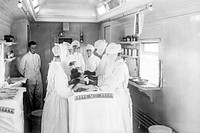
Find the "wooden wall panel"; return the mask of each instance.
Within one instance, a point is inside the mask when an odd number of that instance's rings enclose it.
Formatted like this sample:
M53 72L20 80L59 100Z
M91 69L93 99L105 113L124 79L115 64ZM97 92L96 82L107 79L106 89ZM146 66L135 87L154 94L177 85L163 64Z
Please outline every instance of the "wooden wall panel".
M37 51L41 57L42 63L42 76L44 89L46 89L46 80L48 69L48 64L52 59L53 56L52 55L51 49L56 41L57 41L57 38L60 31L62 31L62 23L60 22L33 22L35 23L31 23L31 40L33 40L37 42L38 44ZM69 31L65 31L64 36L65 37L70 37L74 40L79 40L80 38L80 30L82 30L84 35L84 41L81 45L81 50L85 58L86 54L85 49L85 46L88 44L94 44L94 43L98 38L98 25L95 23L69 23Z

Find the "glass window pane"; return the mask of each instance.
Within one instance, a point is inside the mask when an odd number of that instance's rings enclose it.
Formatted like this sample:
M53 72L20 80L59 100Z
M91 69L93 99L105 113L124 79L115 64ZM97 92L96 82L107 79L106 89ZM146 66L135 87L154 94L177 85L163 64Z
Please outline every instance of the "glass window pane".
M141 42L140 49L140 64L139 73L141 78L143 79L147 79L149 83L156 85L154 86L159 86L160 77L160 73L159 54L159 44L160 46L159 42L154 42L146 40L144 41L146 42Z
M143 44L144 46L144 52L149 52L158 53L159 49L159 44L157 43L151 43L149 44Z

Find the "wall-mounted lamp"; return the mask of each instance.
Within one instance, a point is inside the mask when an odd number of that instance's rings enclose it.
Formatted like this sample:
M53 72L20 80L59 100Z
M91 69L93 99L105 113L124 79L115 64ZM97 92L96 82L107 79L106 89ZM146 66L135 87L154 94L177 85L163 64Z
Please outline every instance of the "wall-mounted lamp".
M80 31L80 43L83 43L84 39L84 36L83 31Z
M59 31L58 37L64 37L65 31L61 31L60 33Z
M153 5L150 3L146 5L146 9L148 9L150 11L154 10L153 9Z
M17 8L22 8L22 0L19 0L17 6L19 7Z

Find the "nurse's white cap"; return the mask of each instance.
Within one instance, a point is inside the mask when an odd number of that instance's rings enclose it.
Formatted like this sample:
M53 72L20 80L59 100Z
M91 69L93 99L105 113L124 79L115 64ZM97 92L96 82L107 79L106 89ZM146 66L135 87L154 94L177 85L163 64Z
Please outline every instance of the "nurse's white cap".
M72 44L69 44L68 47L68 49L73 49L73 48Z
M95 49L97 49L97 51L96 51L98 55L102 55L104 51L105 50L108 43L107 44L105 40L97 40L94 44Z
M89 44L86 46L86 50L91 50L93 53L94 49L95 49L93 45Z
M61 54L61 50L59 45L55 45L52 49L52 51L55 57L56 56L60 56Z
M70 44L73 46L81 47L80 46L80 42L76 40L75 40Z
M63 42L63 46L64 45L68 47L68 45L69 45L71 44L67 42Z
M106 54L116 54L122 52L121 45L119 44L114 43L110 43L107 47L106 50Z

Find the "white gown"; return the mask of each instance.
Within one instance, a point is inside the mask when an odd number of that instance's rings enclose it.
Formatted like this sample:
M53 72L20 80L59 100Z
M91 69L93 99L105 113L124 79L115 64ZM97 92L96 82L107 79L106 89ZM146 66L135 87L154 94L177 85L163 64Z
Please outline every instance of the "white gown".
M84 71L85 69L85 64L84 59L81 53L75 52L74 55L76 60L75 67L79 67L81 71Z
M114 68L104 81L104 82L100 88L103 91L111 91L115 93L119 109L120 111L121 109L121 116L118 116L123 120L123 124L124 132L122 133L133 133L132 122L132 102L131 100L129 91L127 87L128 85L129 77L129 73L128 68L123 59L121 59L115 62L115 66Z
M85 70L87 70L91 72L95 72L97 68L98 67L100 62L100 58L96 56L93 54L88 58L87 57L86 63Z
M69 98L72 94L71 90L68 86L68 80L66 75L64 71L61 66L60 62L51 61L49 69L48 74L47 80L48 78L47 92L45 100L44 108L43 109L42 120L41 133L68 133L69 131L69 129L68 124L69 126L68 119L68 96Z

